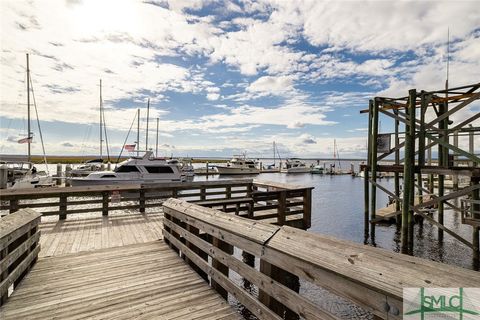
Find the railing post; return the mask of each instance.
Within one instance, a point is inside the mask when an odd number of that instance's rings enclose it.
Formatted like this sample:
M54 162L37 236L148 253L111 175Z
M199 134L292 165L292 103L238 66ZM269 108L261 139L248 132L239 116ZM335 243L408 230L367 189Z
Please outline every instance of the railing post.
M303 229L305 230L311 227L311 221L312 201L312 191L310 188L304 190L303 199Z
M298 293L299 291L299 278L292 274L261 259L260 262L260 272L266 275L272 279L277 281L286 286L292 290ZM259 300L270 309L285 319L291 320L295 319L299 319L298 315L280 302L272 297L262 290L259 290Z
M200 200L202 201L206 200L206 189L203 185L200 190Z
M216 247L225 252L229 254L233 254L233 246L224 241L221 240L215 237L212 237L212 244ZM218 270L228 278L229 274L229 268L216 259L212 259L212 267ZM212 281L211 286L226 300L228 301L228 291L226 290L213 280Z
M102 193L102 215L104 216L108 216L109 198L109 192L107 191L103 192Z
M2 250L0 250L0 261L7 257L8 253L8 246L7 246ZM4 268L6 269L1 273L0 274L0 282L1 284L3 280L7 279L8 275L8 268ZM0 297L0 306L2 306L6 301L8 297L8 292L6 292L3 296L3 293Z
M140 189L139 194L139 209L140 213L145 213L145 191L144 189Z
M277 224L280 225L284 225L285 223L286 203L286 190L281 190L278 194L278 199L277 218Z
M199 256L206 261L208 261L208 254L198 248L198 247L187 241L186 243L187 247L191 249L193 251ZM186 260L191 267L208 283L208 274L206 273L194 263L192 262L187 258ZM197 237L201 237L199 235L199 229L188 224L187 223L186 229L193 235Z
M59 200L59 219L61 220L65 220L67 216L67 195L65 194L61 194Z
M231 186L227 186L226 189L226 199L230 199L232 195L231 190Z
M9 212L10 214L15 212L18 211L18 200L16 199L11 199L10 201L10 205Z

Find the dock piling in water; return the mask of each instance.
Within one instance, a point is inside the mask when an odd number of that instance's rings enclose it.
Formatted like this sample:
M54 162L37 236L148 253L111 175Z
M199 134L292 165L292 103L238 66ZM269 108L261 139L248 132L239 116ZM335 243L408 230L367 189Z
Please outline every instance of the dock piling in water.
M376 97L370 100L368 109L360 111L369 115L368 138L368 162L362 169L368 182L364 186L365 238L370 231L370 237L374 240L375 224L385 219L396 218L397 223L401 223L401 252L412 253L414 248L414 214L422 220L426 221L437 227L438 241L443 242L445 232L471 249L477 262L478 228L480 224L480 217L468 212L470 205L468 204L460 208L449 200L463 201L464 196L480 189L478 182L480 178L480 158L475 153L473 144L475 133L480 132L480 128L468 125L480 117L477 113L453 124L449 119L455 119L456 113L480 99L480 82L469 85L432 91L424 91L410 90L408 96L398 98ZM377 155L378 115L386 116L394 120L394 147L386 146L383 140L382 151ZM447 206L462 215L462 224L470 225L474 228L471 242L444 225L444 215L450 212L445 210ZM385 192L395 201L395 205L391 204L387 211L378 216L375 212L376 191L380 189ZM376 179L377 173L394 173L394 191L392 192L378 183ZM458 136L469 136L469 145L468 150L459 149ZM445 177L453 177L454 191L447 195ZM394 153L394 165L387 165L379 162ZM459 176L470 177L471 186L460 185ZM436 115L432 120L426 120L426 110L434 110ZM405 124L405 141L400 142L400 127ZM438 159L434 162L432 148L438 147ZM403 172L403 199L400 190L400 176ZM434 178L438 178L438 188L434 189ZM401 148L404 152L404 160L400 159ZM427 176L428 186L424 187L423 182ZM432 210L437 210L437 215L431 216ZM371 217L368 224L366 216ZM452 136L453 144L449 143ZM367 225L371 226L369 231Z

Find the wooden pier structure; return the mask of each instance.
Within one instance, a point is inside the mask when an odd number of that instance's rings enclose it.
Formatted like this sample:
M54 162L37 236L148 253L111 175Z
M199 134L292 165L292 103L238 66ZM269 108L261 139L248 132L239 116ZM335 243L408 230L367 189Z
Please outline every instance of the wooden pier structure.
M377 217L377 189L386 193L394 202L394 207L380 211L388 217L396 217L401 231L401 252L413 254L414 238L414 215L418 215L438 228L438 241L443 242L445 233L472 249L474 265L478 268L480 255L479 244L480 210L480 157L475 152L474 144L475 138L480 132L480 127L474 127L470 124L480 118L480 113L474 111L468 112L474 102L480 100L480 82L472 85L433 91L425 91L409 90L407 96L399 98L376 97L370 100L369 108L360 112L369 114L368 137L368 164L360 166L365 175L364 196L364 209L365 241L375 243L375 225L386 217ZM444 214L447 207L460 215L462 223L472 227L472 240L469 241L444 225ZM390 190L377 181L377 173L394 173L394 190ZM393 120L394 133L380 133L379 124L381 117ZM452 192L446 193L445 180L448 175L452 180ZM462 187L459 182L458 176L470 178L470 184ZM380 162L390 156L394 158L394 165L381 165ZM433 205L436 209L436 218L424 210ZM459 140L463 141L462 145L468 145L468 150L459 146ZM429 199L414 203L416 197ZM402 178L403 194L401 192L400 178ZM434 187L435 178L439 183ZM433 160L435 150L437 159Z
M335 313L319 305L311 296L301 293L300 286L306 284L322 289L382 319L400 319L402 315L402 289L406 287L480 287L480 278L477 272L312 233L302 230L309 224L311 205L311 188L259 182L234 180L220 183L225 191L245 190L216 200L211 198L221 196L217 181L183 186L195 195L193 202L187 202L185 197L172 198L153 205L153 198L139 205L139 200L126 193L125 209L102 210L104 203L92 196L103 198L105 192L116 201L116 192L124 187L104 187L100 190L82 190L102 208L91 211L67 212L81 209L69 208L70 202L89 201L76 199L80 190L67 190L67 209L58 198L66 195L58 190L38 190L37 201L29 203L34 209L24 208L29 201L22 192L1 192L2 201L13 201L17 211L5 204L9 213L0 219L0 319L240 319L251 314L261 319L340 319ZM51 204L44 213L36 212L46 203L47 195L59 209L54 213ZM247 195L254 199L253 210ZM238 206L231 201L238 197ZM263 213L255 208L264 207ZM141 187L134 192L139 195ZM154 191L145 191L146 196ZM206 193L205 200L199 200Z

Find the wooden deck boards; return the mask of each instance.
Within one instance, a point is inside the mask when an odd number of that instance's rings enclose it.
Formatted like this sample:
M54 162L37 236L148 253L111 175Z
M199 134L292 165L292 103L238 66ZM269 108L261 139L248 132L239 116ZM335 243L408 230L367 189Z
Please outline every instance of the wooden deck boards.
M42 249L40 252L40 257L55 256L85 251L90 251L100 249L154 241L162 238L162 227L163 213L159 212L146 214L134 213L128 214L124 213L120 214L113 214L104 217L99 214L91 215L71 215L65 220L52 219L52 217L42 217L40 242Z
M117 247L57 256L40 258L34 267L0 311L0 319L169 319L216 319L220 318L231 319L241 319L240 315L212 289L180 258L162 240ZM101 237L95 233L96 224L90 224L92 232L86 238ZM62 237L74 237L69 230L63 229Z

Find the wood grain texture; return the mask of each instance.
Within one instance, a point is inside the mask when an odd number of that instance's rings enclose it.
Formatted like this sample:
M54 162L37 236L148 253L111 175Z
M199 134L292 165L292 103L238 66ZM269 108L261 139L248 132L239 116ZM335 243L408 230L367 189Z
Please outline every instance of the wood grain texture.
M176 319L213 318L240 319L241 317L180 258L161 241L157 241L53 257L40 258L35 266L10 298L7 304L0 309L0 318L5 320L14 319L137 319Z
M89 215L72 215L66 220L59 220L42 218L43 222L38 226L42 233L40 240L42 247L39 257L55 256L72 253L108 248L125 245L148 242L162 239L163 217L163 212L159 211L154 213L142 214L136 213L110 214L109 216Z

